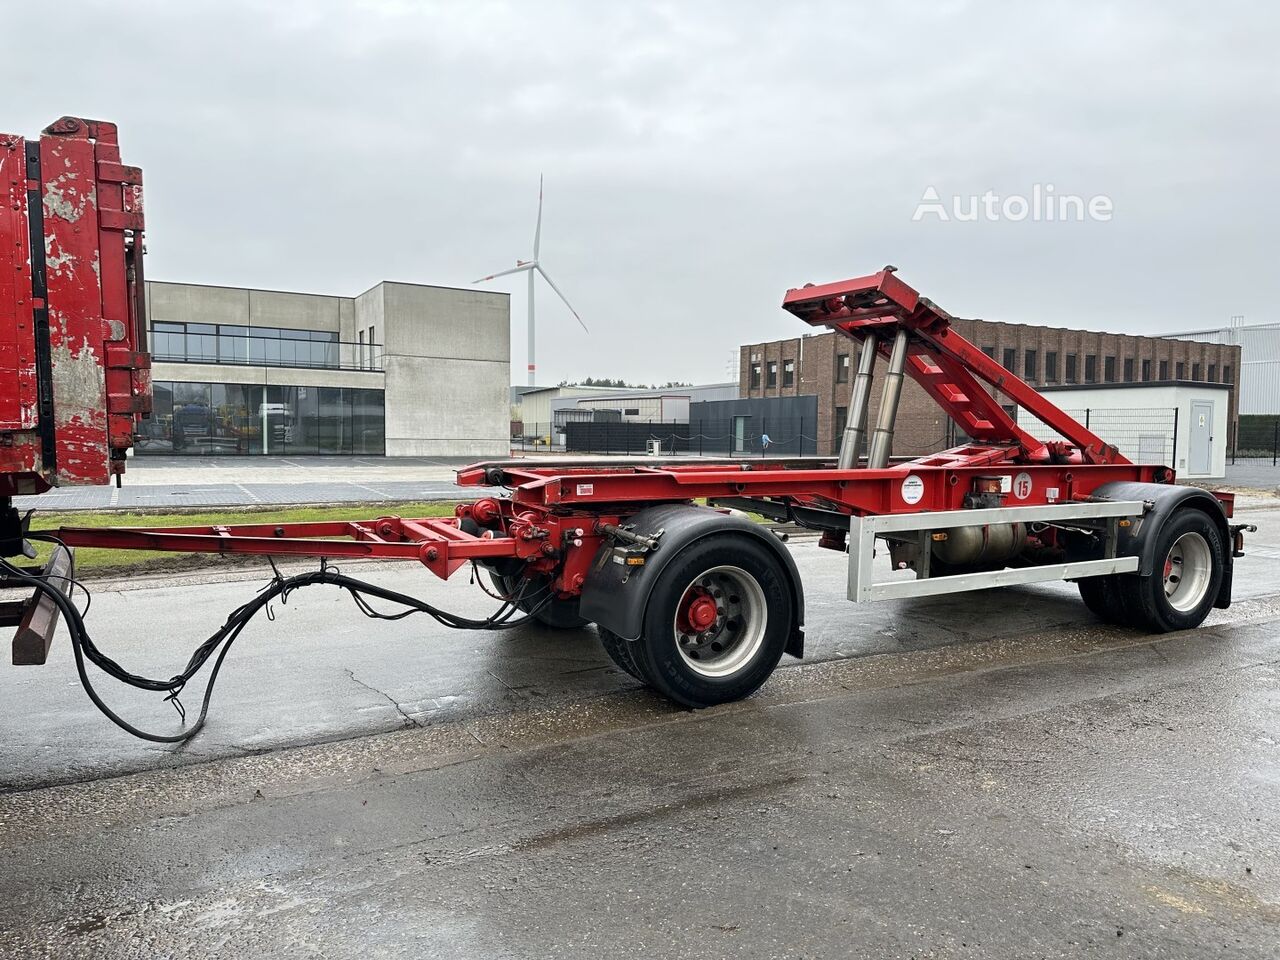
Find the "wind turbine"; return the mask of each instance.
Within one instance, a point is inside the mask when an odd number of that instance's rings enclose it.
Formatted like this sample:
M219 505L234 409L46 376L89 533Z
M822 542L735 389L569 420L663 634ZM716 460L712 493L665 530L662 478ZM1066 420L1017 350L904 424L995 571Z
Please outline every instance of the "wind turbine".
M535 311L534 274L538 273L565 304L584 330L589 333L588 328L562 292L547 273L539 261L540 240L543 200L543 182L540 174L538 210L533 245L532 259L526 260L517 260L514 268L499 272L479 279L475 283L483 283L496 278L525 271L528 276L528 293L527 298L528 320L528 385L532 386L536 385L535 339Z

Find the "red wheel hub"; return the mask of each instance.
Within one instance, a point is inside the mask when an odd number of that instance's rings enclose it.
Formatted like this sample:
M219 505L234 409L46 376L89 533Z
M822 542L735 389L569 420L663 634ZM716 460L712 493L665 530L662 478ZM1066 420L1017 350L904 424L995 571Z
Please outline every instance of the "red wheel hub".
M696 633L704 632L714 625L718 616L717 602L709 595L705 593L691 591L685 598L682 608L680 620L682 626L688 626L687 632Z

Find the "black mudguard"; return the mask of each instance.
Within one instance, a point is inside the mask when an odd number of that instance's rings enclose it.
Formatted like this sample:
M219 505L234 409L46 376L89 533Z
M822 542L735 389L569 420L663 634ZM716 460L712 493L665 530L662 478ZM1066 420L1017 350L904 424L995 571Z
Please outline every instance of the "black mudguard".
M1178 509L1185 507L1201 510L1218 526L1224 545L1224 575L1214 607L1225 608L1230 607L1233 571L1232 538L1227 516L1220 502L1209 491L1189 486L1119 481L1102 485L1092 491L1093 495L1116 501L1148 501L1153 507L1140 519L1127 528L1120 528L1117 549L1118 556L1137 556L1140 560L1138 575L1151 576L1156 563L1155 546L1161 526Z
M580 608L581 616L628 640L638 639L642 632L645 614L652 587L666 565L691 543L706 536L731 532L753 537L773 552L786 572L792 593L794 617L785 653L798 658L803 656L804 596L798 569L788 549L768 529L745 518L728 515L707 507L677 504L648 507L628 520L626 526L635 533L647 537L659 536L657 549L651 551L624 543L605 542L595 558L582 590Z

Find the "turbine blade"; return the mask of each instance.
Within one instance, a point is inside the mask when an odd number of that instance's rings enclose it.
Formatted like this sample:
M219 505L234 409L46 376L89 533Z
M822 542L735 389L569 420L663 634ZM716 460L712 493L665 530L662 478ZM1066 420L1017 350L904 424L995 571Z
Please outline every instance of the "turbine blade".
M543 199L543 178L540 173L538 207L534 241L533 246L533 258L535 261L538 259L540 247L540 237L542 217Z
M585 331L589 333L589 330L586 325L563 293L539 263L533 266L537 271L565 304Z
M473 283L478 284L500 277L532 269L535 265L533 262L520 264L513 268L506 270L481 278Z

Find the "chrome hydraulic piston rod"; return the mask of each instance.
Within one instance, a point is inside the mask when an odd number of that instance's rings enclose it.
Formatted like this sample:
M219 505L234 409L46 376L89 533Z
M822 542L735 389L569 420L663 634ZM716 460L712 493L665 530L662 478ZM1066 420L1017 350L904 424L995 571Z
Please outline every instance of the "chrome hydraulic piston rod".
M872 437L867 465L872 469L881 469L887 466L892 450L895 423L903 383L910 333L904 329L899 329L895 335L885 379L877 425Z
M862 341L858 361L858 366L852 387L848 415L842 436L838 459L838 468L849 469L856 466L866 434L869 403L877 351L877 341L874 335L868 334Z

